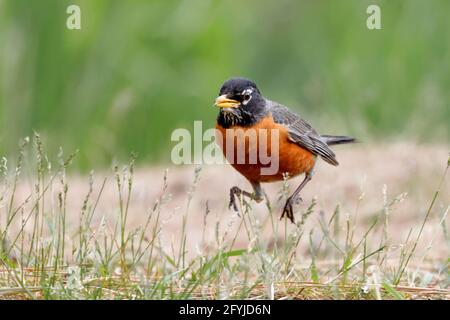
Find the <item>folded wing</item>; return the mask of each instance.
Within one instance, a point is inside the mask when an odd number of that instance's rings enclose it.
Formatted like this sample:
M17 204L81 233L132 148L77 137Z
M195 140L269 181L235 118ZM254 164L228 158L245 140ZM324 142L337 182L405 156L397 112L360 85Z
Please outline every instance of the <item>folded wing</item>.
M292 112L286 107L271 101L267 101L273 118L276 123L284 125L288 129L289 137L291 141L308 150L315 155L320 156L323 160L332 165L337 166L338 164L335 154L329 147L324 139L305 121L296 114Z

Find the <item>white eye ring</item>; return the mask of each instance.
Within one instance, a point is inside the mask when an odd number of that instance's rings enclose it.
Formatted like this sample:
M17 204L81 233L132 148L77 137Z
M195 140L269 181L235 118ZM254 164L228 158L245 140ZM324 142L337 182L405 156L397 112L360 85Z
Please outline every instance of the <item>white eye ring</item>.
M245 99L242 103L244 104L242 105L247 105L250 100L251 100L252 96L252 95L253 90L251 89L247 89L242 92L242 96L246 97L247 95L248 97L248 99Z

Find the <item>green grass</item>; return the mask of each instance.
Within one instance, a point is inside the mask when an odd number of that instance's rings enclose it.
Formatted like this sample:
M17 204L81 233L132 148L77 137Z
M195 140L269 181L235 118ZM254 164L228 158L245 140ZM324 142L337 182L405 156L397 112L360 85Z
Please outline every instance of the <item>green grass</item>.
M424 141L449 142L450 102L450 40L449 2L445 0L420 1L354 0L334 1L270 1L252 0L237 4L233 1L159 1L137 0L130 2L103 0L45 0L32 2L25 0L0 0L0 154L12 154L19 138L38 130L49 142L48 148L55 154L61 145L68 150L81 149L75 167L87 170L104 167L114 159L123 162L132 150L140 154L139 161L168 161L171 131L179 127L192 128L192 120L203 120L205 127L213 127L217 110L211 106L223 81L233 75L248 76L256 81L265 96L288 105L307 119L323 134L350 134L366 141L373 139L387 140L399 137ZM82 12L82 31L70 31L65 28L66 6L73 3L80 4ZM366 7L374 3L380 4L382 15L382 31L369 31L366 27Z
M355 232L359 207L352 213L344 215L337 206L331 213L318 212L315 199L301 208L295 227L289 229L287 220L279 221L268 203L266 216L259 220L252 212L252 205L241 201L240 212L226 229L219 228L220 220L215 225L215 242L207 244L203 240L196 253L187 252L186 245L192 231L186 228L191 211L191 202L198 197L196 190L201 174L201 166L195 169L185 203L174 219L182 219L181 228L168 249L167 243L161 243L167 217L162 216L162 210L171 200L168 190L167 171L164 176L160 194L148 212L143 213L139 228L132 229L128 226L129 210L132 197L135 157L125 166L114 166L110 176L117 186L115 214L111 220L103 217L96 224L97 207L102 198L105 180L96 181L92 173L88 179L83 202L78 213L67 211L67 197L80 197L71 188L66 172L75 156L59 152L57 164L49 162L39 135L35 134L33 140L25 139L21 144L17 168L8 168L6 160L1 161L0 234L0 299L296 299L409 299L448 298L448 258L433 262L434 267L426 272L417 272L421 265L411 266L411 257L417 255L417 247L446 177L450 165L449 161L427 210L424 214L419 232L410 232L396 253L390 252L389 264L386 256L391 249L389 221L389 213L405 198L402 194L391 199L386 190L384 204L380 204L379 212L361 235ZM30 151L34 152L33 172L28 175L32 179L34 191L22 200L16 198L17 189L29 164L23 155ZM299 256L298 247L301 239L306 237L310 242L309 253ZM249 243L247 247L236 246L238 232L243 232ZM208 220L212 213L206 208L203 229L202 239L204 239ZM285 186L280 192L280 201L286 200L289 189ZM270 225L272 237L263 237L262 228ZM69 214L76 220L75 225L69 225ZM316 219L310 228L306 223L311 219ZM441 217L444 223L448 208ZM362 193L358 201L364 201ZM441 223L446 236L445 224ZM320 241L311 241L314 236Z

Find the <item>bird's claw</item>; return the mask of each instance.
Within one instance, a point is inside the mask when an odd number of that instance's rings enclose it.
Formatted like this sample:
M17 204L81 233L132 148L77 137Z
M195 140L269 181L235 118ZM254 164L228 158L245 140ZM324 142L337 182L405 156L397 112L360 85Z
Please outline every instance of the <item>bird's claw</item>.
M237 204L237 200L238 198L240 202L241 201L242 191L236 186L230 189L230 197L229 206L228 204L229 209L234 211L238 213L239 216L239 209ZM248 206L248 204L243 198L242 201L244 205Z
M286 216L291 222L291 223L295 224L295 220L293 212L293 203L297 203L298 201L302 201L300 197L295 197L297 198L288 198L284 206L282 214L280 218L280 220L284 218Z
M237 212L239 211L236 203L236 200L233 194L230 198L230 199L228 207L229 209L234 211Z

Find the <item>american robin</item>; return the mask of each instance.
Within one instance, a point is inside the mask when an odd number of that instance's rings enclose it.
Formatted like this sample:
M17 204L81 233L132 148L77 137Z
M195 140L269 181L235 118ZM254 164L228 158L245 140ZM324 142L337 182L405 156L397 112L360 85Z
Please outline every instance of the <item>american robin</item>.
M263 97L254 82L243 78L231 78L222 85L219 95L215 101L215 105L220 108L216 126L216 142L220 145L225 156L232 166L248 180L253 188L253 192L244 191L235 186L230 189L230 207L237 211L236 197L244 196L259 202L263 200L263 192L260 183L280 181L286 178L293 178L305 172L305 178L285 203L280 219L286 216L294 224L293 204L297 201L299 193L312 178L315 164L319 156L328 163L334 166L338 165L335 154L329 147L332 145L356 142L354 138L343 136L320 135L304 120L284 106ZM268 166L260 158L260 149L263 144L268 149L273 148L272 142L277 142L278 150L268 150L267 154L278 154L278 170L271 174L263 174L261 169ZM236 145L244 146L245 161L236 161ZM253 130L258 138L264 130L266 140L259 138L253 143L249 141L251 135L246 133ZM256 161L249 161L249 154L256 151L257 157ZM233 146L232 157L226 152L229 145ZM277 136L271 133L277 129ZM238 131L245 134L238 135ZM275 141L270 141L273 136Z

